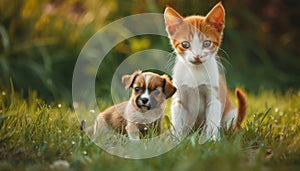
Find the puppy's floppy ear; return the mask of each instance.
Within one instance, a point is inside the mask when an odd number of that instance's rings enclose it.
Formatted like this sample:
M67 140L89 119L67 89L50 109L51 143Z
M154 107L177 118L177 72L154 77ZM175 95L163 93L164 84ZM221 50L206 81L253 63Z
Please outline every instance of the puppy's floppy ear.
M163 75L162 77L164 80L164 84L163 91L166 96L166 99L170 98L177 90L177 89L172 83L167 75Z
M127 89L129 88L132 87L132 85L135 79L138 75L142 73L142 71L138 70L139 71L135 71L134 73L130 75L126 75L122 76L122 82L124 85L126 90Z

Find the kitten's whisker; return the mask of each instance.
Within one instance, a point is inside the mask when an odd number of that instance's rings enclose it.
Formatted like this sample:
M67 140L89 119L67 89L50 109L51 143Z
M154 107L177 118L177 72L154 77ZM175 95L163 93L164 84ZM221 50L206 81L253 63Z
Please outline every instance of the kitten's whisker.
M223 49L220 47L219 46L219 50L223 53L224 53L226 57L230 58L229 54Z
M221 62L222 58L218 56L216 56L216 59L218 67L220 71L220 72L225 74L226 70L226 69L222 63L222 60Z
M232 65L229 61L229 60L223 57L218 57L221 59L219 59L221 63L222 61L222 64L225 63L231 67Z
M169 58L165 67L165 68L168 72L169 70L172 71L171 67L172 68L173 68L175 61L176 56L176 52L175 51L171 53L168 55L168 59Z
M229 65L230 66L232 66L228 59L226 58L230 58L229 54L223 49L220 47L219 48L220 51L218 52L223 52L221 53L225 54L225 57L219 57L220 61L225 63Z

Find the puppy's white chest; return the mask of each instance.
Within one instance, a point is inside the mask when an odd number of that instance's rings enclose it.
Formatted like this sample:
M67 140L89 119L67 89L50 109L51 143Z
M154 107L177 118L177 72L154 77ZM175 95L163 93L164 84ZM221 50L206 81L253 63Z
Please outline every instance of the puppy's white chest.
M159 107L160 108L155 108L146 112L142 113L136 110L131 103L131 101L130 100L128 104L126 107L125 112L123 118L124 116L126 120L133 123L138 123L142 124L155 122L157 120L163 116L163 110Z

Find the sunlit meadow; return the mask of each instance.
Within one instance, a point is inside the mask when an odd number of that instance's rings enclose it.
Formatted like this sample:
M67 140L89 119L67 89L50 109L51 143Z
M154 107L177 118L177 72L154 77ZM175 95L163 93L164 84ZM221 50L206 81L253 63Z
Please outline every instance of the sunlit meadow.
M218 1L179 0L175 1L133 0L90 0L86 1L74 0L57 1L53 0L40 0L14 1L0 0L0 170L134 170L189 170L218 170L223 171L246 170L300 170L300 113L299 68L300 64L299 51L299 1L294 0L284 1L277 0L267 1L222 1L226 11L226 24L221 52L226 70L227 85L232 89L239 84L244 85L248 98L248 107L247 116L240 131L236 133L223 129L221 141L197 144L198 133L192 133L178 146L165 154L148 159L132 160L113 156L97 146L79 128L80 123L72 106L71 86L74 67L81 49L90 37L109 23L127 16L143 13L162 13L168 4L185 15L204 14ZM100 111L111 105L110 84L113 72L125 58L139 51L150 49L159 49L171 52L169 39L152 35L138 37L133 37L118 44L107 56L101 65L96 80L96 93ZM165 117L163 121L164 131L169 125L169 118ZM90 115L97 115L94 110L88 110ZM266 87L259 90L259 86Z
M0 140L1 144L0 149L0 168L7 170L23 169L34 170L93 170L97 169L114 170L120 169L125 170L134 170L142 168L148 170L198 170L202 169L213 170L295 170L300 167L300 122L300 92L293 91L289 91L283 94L264 90L258 95L248 94L248 107L247 117L240 132L236 133L224 130L220 141L201 144L197 143L198 133L191 134L179 145L174 149L163 155L149 159L137 160L124 159L119 157L113 156L95 145L79 128L80 124L72 107L62 103L53 103L49 104L39 99L37 93L33 91L29 93L29 97L24 99L21 94L10 91L2 90L0 97L0 103L1 107L0 114Z

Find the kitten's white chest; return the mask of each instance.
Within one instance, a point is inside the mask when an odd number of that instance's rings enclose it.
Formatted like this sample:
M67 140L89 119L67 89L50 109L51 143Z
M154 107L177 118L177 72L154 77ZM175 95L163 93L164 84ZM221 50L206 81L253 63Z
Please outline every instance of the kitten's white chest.
M179 87L183 85L194 88L199 86L200 85L205 85L215 87L219 87L219 72L217 63L216 59L213 57L207 61L203 64L195 66L190 65L185 63L183 60L177 59L173 70L173 83ZM179 58L181 57L176 57Z

